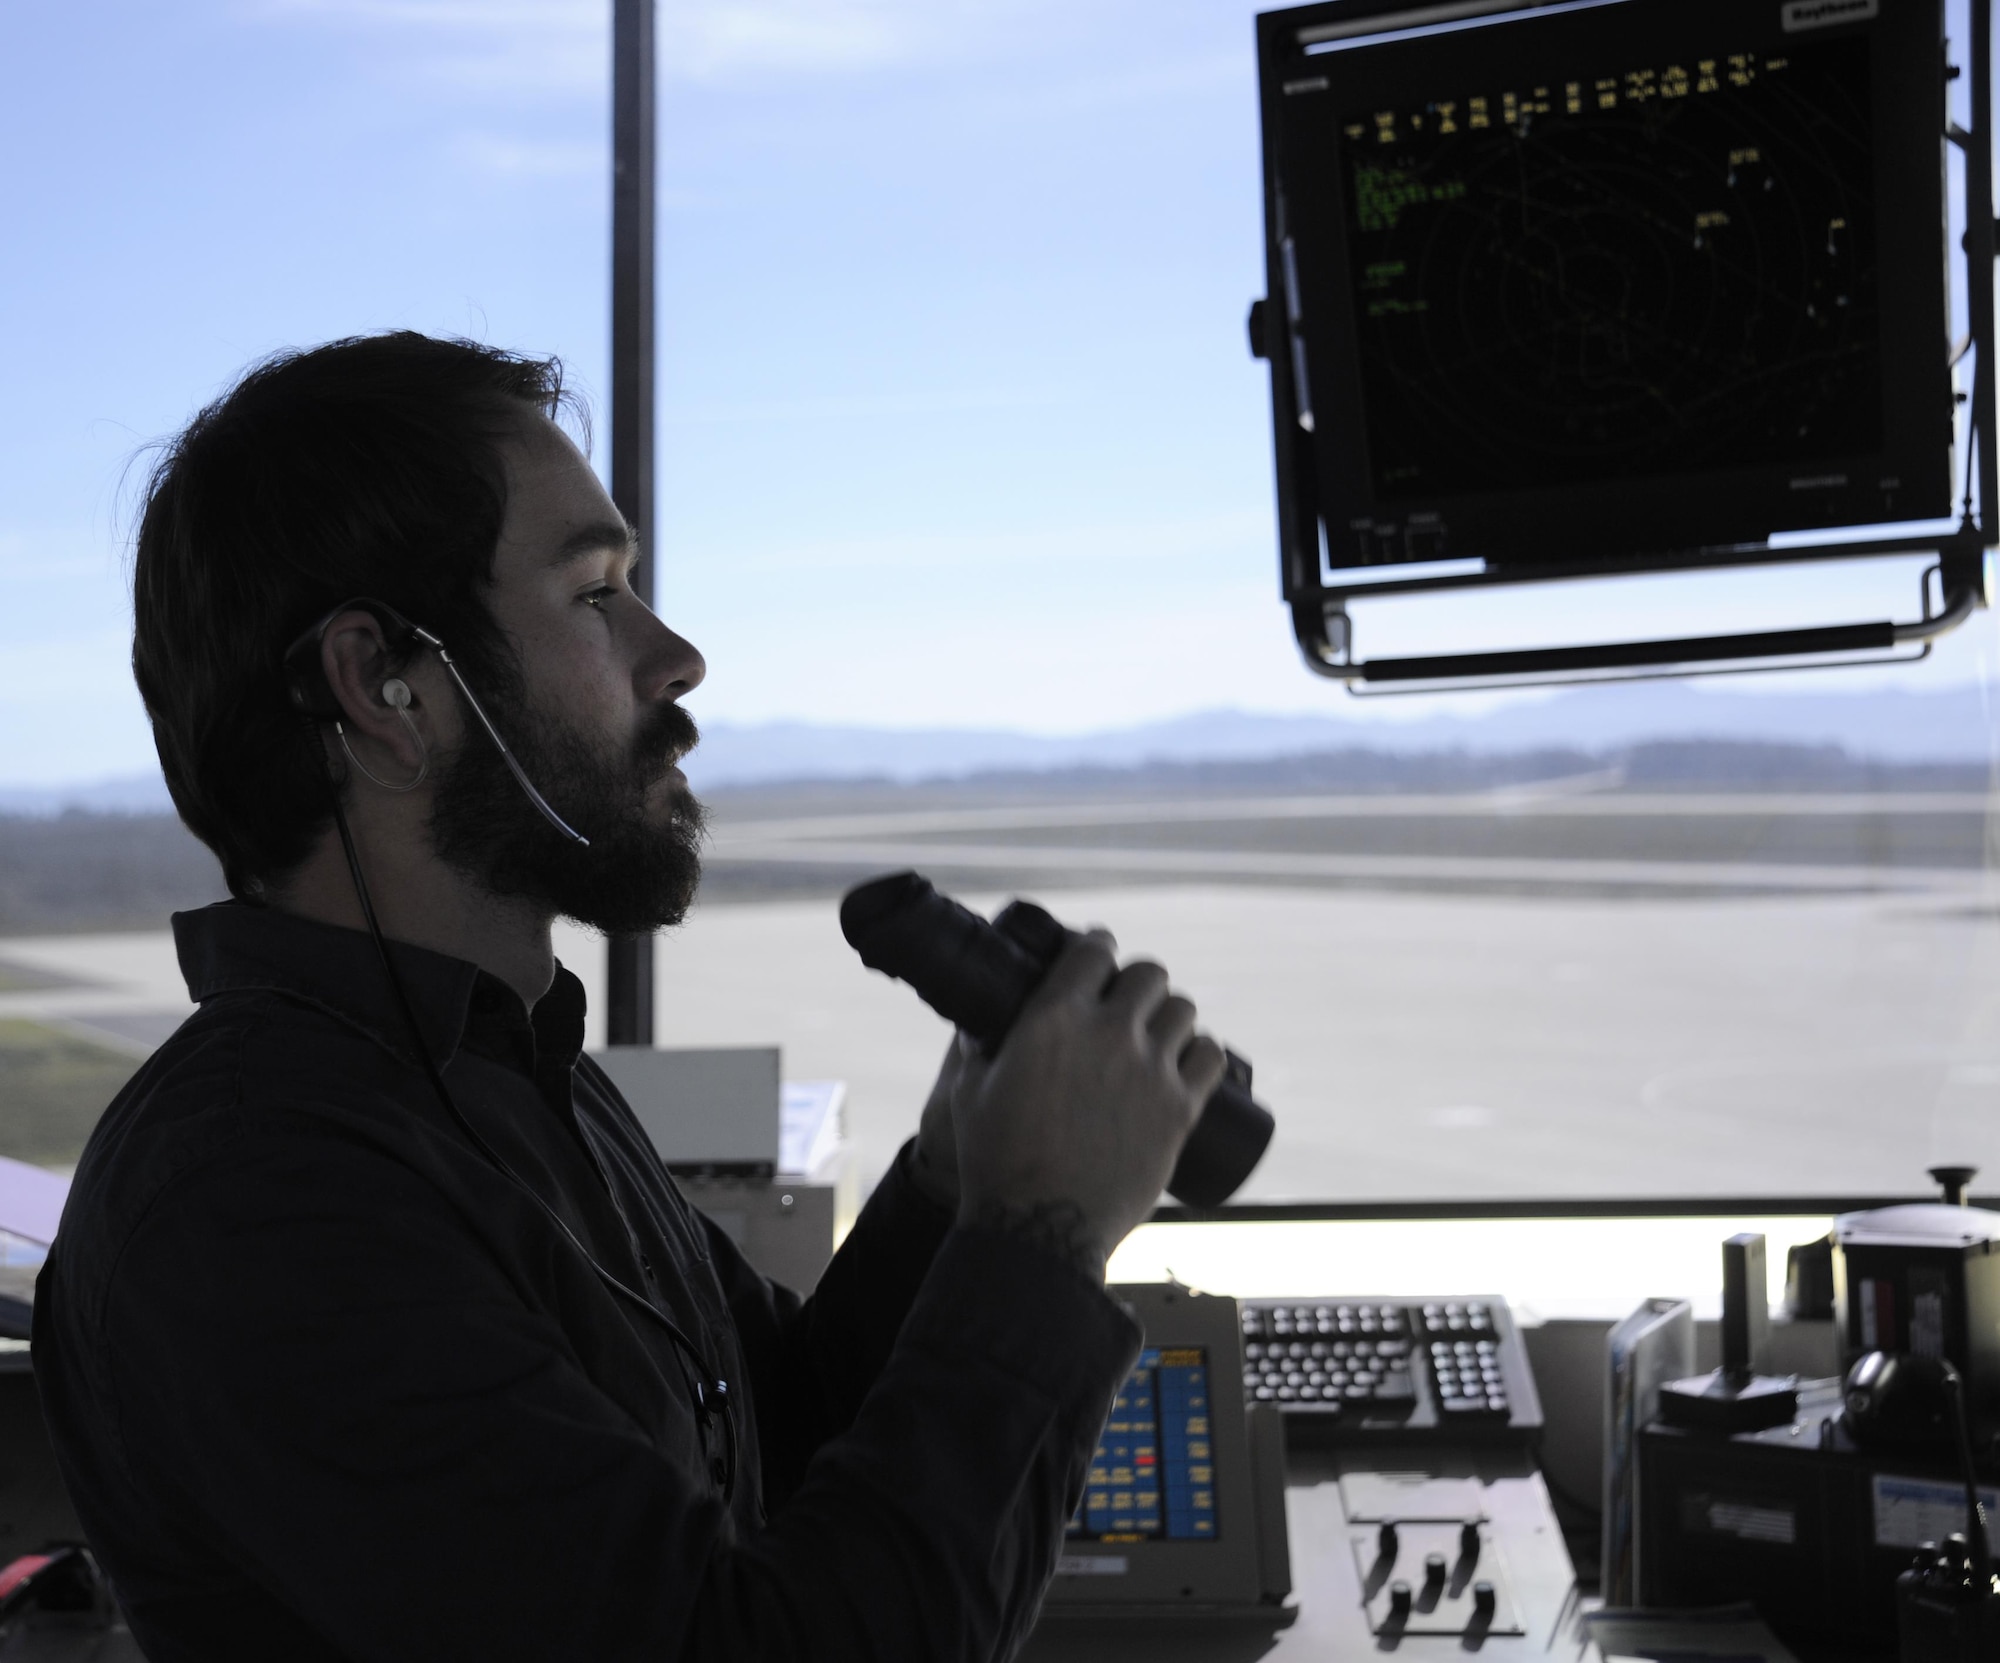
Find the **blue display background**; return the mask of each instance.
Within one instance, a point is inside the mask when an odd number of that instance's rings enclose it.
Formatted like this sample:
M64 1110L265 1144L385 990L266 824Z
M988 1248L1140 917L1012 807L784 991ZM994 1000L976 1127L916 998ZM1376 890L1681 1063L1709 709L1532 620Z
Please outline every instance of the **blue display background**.
M1070 1536L1106 1540L1212 1540L1218 1537L1206 1357L1201 1347L1147 1348L1116 1398L1091 1463L1082 1502L1070 1525Z

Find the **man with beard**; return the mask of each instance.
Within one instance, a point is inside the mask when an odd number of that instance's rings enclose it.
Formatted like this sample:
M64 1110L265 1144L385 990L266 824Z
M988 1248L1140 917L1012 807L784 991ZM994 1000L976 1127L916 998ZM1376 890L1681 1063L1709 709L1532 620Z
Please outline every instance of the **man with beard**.
M262 364L169 445L150 481L135 564L135 670L179 813L219 856L233 900L173 920L196 1012L111 1105L84 1155L36 1303L35 1367L72 1498L141 1644L155 1663L226 1659L998 1658L1013 1652L1034 1617L1098 1431L1139 1335L1102 1288L1105 1257L1155 1200L1223 1059L1156 965L1119 966L1101 934L1071 946L992 1058L954 1045L918 1126L810 1299L766 1282L681 1198L616 1089L580 1051L584 994L551 953L553 919L636 932L677 922L694 896L701 814L675 764L696 737L679 704L705 666L629 589L632 537L564 430L556 366L406 333L344 342Z

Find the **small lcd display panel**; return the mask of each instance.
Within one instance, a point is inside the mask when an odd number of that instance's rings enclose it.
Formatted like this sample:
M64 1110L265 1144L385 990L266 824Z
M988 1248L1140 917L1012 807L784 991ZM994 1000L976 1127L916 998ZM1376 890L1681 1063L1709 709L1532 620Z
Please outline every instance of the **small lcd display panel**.
M1116 1398L1089 1469L1084 1494L1068 1529L1072 1542L1211 1541L1219 1538L1207 1353L1204 1347L1146 1348Z

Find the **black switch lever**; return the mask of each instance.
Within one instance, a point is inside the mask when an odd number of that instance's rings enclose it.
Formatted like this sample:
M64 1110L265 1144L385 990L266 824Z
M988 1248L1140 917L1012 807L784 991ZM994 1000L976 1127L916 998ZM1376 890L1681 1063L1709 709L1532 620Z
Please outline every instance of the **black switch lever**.
M1393 1563L1397 1556L1399 1543L1396 1523L1384 1521L1379 1527L1377 1541L1379 1558L1386 1562Z
M1462 1561L1469 1566L1476 1564L1480 1555L1481 1543L1479 1528L1476 1521L1467 1521L1462 1524L1459 1537L1459 1548Z

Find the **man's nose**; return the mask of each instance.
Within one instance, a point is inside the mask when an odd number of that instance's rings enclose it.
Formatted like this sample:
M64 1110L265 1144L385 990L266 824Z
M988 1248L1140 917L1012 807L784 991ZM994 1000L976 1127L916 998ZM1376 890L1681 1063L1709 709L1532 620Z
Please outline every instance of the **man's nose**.
M649 636L645 644L637 679L639 695L647 702L677 701L703 682L706 674L706 661L697 648L658 619L650 619Z

